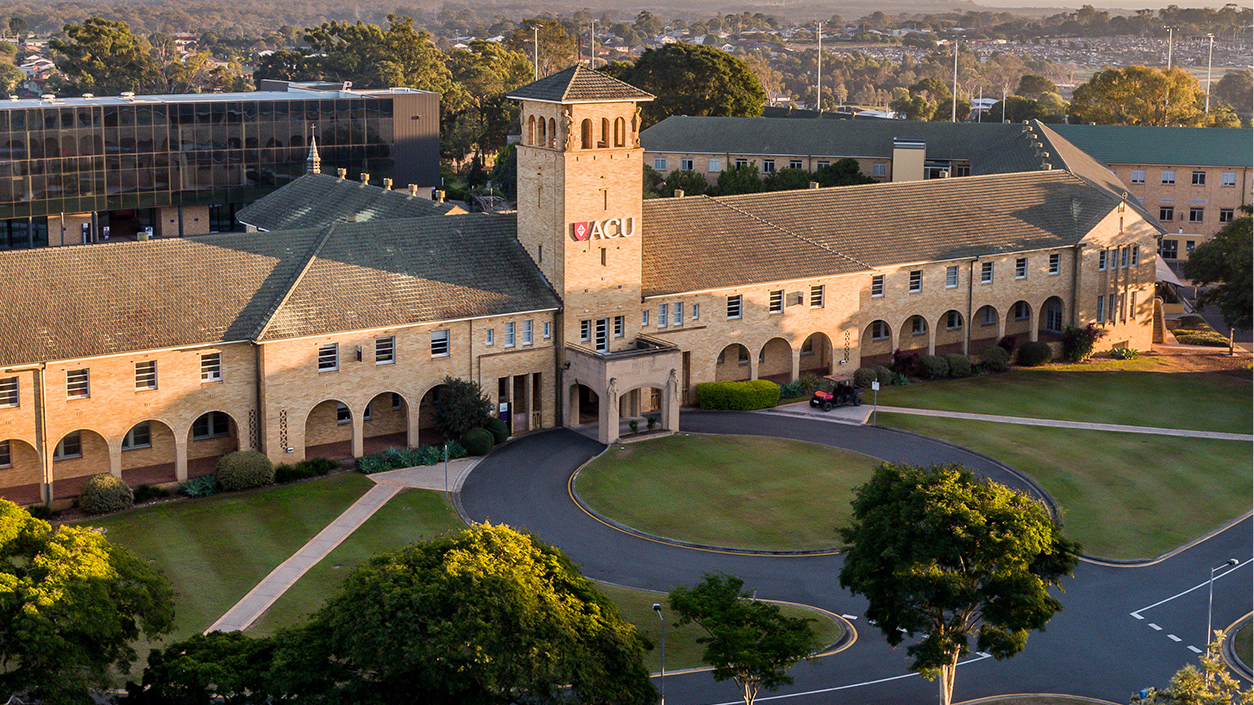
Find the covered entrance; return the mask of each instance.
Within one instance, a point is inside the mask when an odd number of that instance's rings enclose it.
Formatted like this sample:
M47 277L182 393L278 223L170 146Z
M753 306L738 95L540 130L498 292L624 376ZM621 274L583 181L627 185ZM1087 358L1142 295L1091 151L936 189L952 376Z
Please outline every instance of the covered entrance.
M563 374L563 387L566 391L565 427L596 423L596 438L605 445L615 442L621 435L621 424L625 418L638 417L644 414L657 415L662 429L673 431L678 429L680 398L680 379L683 361L682 352L675 346L662 340L641 336L634 341L634 347L613 352L600 352L574 345L566 346L566 364Z

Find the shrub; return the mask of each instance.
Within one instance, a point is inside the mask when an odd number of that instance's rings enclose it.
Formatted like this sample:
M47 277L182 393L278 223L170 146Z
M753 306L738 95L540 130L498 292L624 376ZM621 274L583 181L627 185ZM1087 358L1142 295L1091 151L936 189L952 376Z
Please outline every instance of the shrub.
M213 475L205 475L194 478L182 483L178 487L178 492L183 495L191 498L211 496L218 493L219 487L215 478Z
M273 484L275 480L275 470L270 460L262 453L255 451L236 451L222 456L217 462L214 475L222 491L236 491Z
M780 386L765 379L740 382L713 382L697 384L697 389L700 409L750 410L773 407L780 401Z
M133 500L135 504L138 504L154 500L168 497L170 492L155 485L147 484L135 488L133 492Z
M922 375L926 378L935 380L940 379L946 379L949 375L949 367L948 362L943 358L938 356L928 355L921 358L918 366L921 371Z
M982 369L994 372L1002 372L1009 368L1010 353L1003 347L998 345L995 345L984 348L980 353Z
M1201 316L1191 314L1182 316L1178 319L1179 327L1189 329L1212 329Z
M628 423L630 429L632 433L637 433L639 429L639 421L636 419L631 419Z
M876 381L876 370L873 368L859 368L853 372L853 377L855 385L864 389L871 389L872 382Z
M898 349L893 352L893 360L891 368L893 373L907 376L916 374L918 368L920 357L920 353L916 351L904 351Z
M646 416L647 430L652 430L657 424L659 420L657 416Z
M1069 326L1065 328L1062 334L1062 350L1063 358L1072 362L1082 362L1090 358L1093 352L1096 340L1106 333L1090 323L1084 328Z
M892 383L893 379L893 372L888 367L882 366L878 366L875 368L876 380L882 385L887 385Z
M59 513L53 511L48 505L40 504L35 504L25 508L26 510L33 518L47 521L52 519Z
M325 458L313 458L292 465L286 464L281 464L275 467L275 482L281 484L307 479L318 476L322 476L339 467L336 462Z
M131 507L134 502L134 496L132 490L122 479L107 473L101 473L90 477L83 485L78 501L79 508L90 514L101 514L117 511Z
M1038 366L1049 362L1052 356L1052 352L1048 344L1041 342L1029 342L1018 349L1017 362L1020 366L1030 367Z
M891 384L895 386L905 386L910 384L910 379L906 374L895 373L892 379Z
M967 356L956 353L950 353L943 356L948 365L950 378L962 378L972 375L972 365L970 360Z
M1006 351L1008 355L1007 359L1014 354L1016 347L1016 336L1012 335L1006 335L1001 338L996 345Z
M808 396L818 389L820 384L821 379L819 376L809 373L800 374L798 381L802 387L802 392L801 396Z
M485 429L481 428L477 428L469 431L461 438L461 443L466 449L470 455L477 456L486 455L492 448L494 444L494 440L492 434Z
M472 429L484 427L493 418L491 401L476 382L445 376L443 383L443 387L433 405L432 412L434 423L447 437L461 437Z
M491 433L493 437L495 445L499 445L507 440L510 434L508 426L502 419L493 417L483 427Z
M795 382L791 382L779 385L781 399L791 399L805 396L806 392L803 384L799 380Z
M1133 359L1139 355L1137 350L1125 347L1123 348L1116 348L1112 350L1111 354L1114 359L1121 360L1126 360Z
M1178 343L1189 345L1196 345L1216 347L1229 347L1229 339L1225 336L1212 330L1191 330L1177 329L1173 333Z

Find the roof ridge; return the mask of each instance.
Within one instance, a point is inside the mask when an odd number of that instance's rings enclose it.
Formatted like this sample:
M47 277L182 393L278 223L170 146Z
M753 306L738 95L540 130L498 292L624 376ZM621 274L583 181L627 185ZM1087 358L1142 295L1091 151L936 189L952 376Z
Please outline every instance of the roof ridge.
M251 338L255 341L260 341L270 327L277 313L290 298L303 278L309 270L325 244L334 232L339 223L332 223L326 229L307 253L303 264L286 286L283 294L279 299L263 317L264 322Z
M875 267L843 253L835 250L823 244L801 235L733 205L725 202L716 197L703 196L721 205L781 232L866 268L873 271Z

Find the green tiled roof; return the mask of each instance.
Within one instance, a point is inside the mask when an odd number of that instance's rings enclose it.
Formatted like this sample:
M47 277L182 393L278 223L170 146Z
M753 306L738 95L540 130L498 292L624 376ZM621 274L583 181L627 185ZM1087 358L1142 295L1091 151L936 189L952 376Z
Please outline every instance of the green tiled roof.
M361 183L324 174L313 174L303 176L260 199L239 212L236 217L240 222L268 231L326 227L331 224L350 221L361 222L382 219L408 218L466 212L457 206Z
M1060 135L1104 164L1249 167L1254 166L1254 130L1238 128L1217 128L1075 125L1049 125Z
M508 94L507 98L557 102L636 101L651 101L654 96L631 85L608 76L600 72L577 65L518 88Z

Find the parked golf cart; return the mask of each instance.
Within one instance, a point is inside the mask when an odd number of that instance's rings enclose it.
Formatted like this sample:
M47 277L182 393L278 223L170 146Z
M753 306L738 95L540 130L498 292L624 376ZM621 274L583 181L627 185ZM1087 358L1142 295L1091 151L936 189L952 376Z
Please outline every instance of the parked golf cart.
M846 405L861 406L863 390L855 385L851 376L843 375L830 375L823 377L820 381L819 387L814 393L809 403L811 407L829 411L833 408Z

